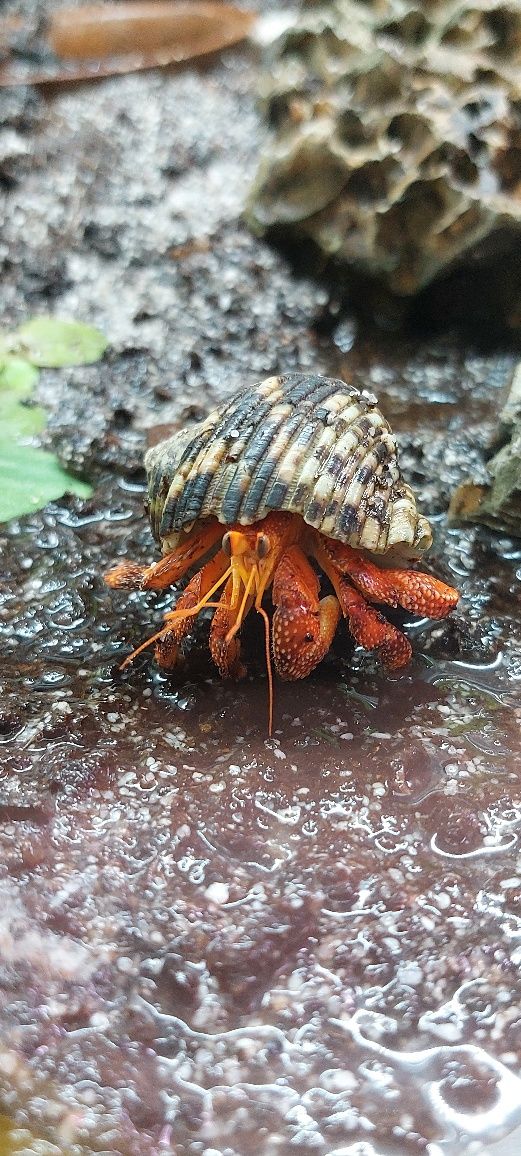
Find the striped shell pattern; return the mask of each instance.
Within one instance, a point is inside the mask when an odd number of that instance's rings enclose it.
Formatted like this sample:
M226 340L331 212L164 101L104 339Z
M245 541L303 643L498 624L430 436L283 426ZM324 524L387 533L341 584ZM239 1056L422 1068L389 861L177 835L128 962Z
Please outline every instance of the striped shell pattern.
M356 548L364 548L378 555L390 550L403 557L420 555L432 543L429 522L418 513L412 491L400 476L395 439L372 394L358 390L340 380L298 373L268 378L234 396L198 424L181 431L148 451L145 460L149 482L149 509L153 532L165 553L175 548L182 530L188 530L195 522L215 517L223 524L253 524L274 510L292 512L325 535Z

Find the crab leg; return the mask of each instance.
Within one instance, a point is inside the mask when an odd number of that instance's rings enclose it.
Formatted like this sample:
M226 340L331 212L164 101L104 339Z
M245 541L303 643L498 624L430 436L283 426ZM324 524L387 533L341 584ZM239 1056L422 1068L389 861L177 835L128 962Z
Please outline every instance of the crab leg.
M314 545L314 551L318 561L332 582L344 616L347 620L349 629L358 644L369 650L376 648L385 667L390 670L399 669L407 664L411 657L412 649L406 636L386 619L380 612L369 605L363 596L340 572L340 568L332 557L333 551L329 549L332 543L328 542L327 548L318 539Z
M389 670L398 670L409 663L412 653L412 648L405 634L388 621L382 614L367 603L362 595L345 579L338 575L334 576L333 570L329 575L336 591L345 618L347 619L349 630L358 644L367 650L376 649L385 667Z
M319 579L300 548L294 544L283 555L276 569L273 583L272 596L276 608L273 618L273 652L276 670L283 679L291 680L305 678L323 658L331 645L340 615L340 607L336 598L330 595L319 600Z
M213 617L212 622L209 641L211 656L219 671L221 677L240 679L246 674L246 668L240 660L240 643L235 627L241 620L240 614L242 602L233 607L233 577L229 577ZM253 602L253 593L246 600L242 615L247 614Z
M459 595L456 590L439 580L423 572L405 568L381 569L367 558L364 554L336 541L328 540L327 544L315 538L313 551L333 582L332 574L326 564L326 560L342 575L349 578L359 591L372 602L383 603L394 607L398 605L415 614L436 619L444 618L456 605Z
M156 661L164 669L172 669L177 663L179 656L179 644L192 627L198 612L197 607L211 589L228 568L228 558L220 551L194 575L179 598L173 611L166 612L164 617L165 625L157 637L155 652ZM180 611L186 612L194 608L194 614L179 615Z
M208 524L192 533L173 551L167 554L158 561L148 566L142 566L126 559L115 566L104 576L105 583L112 588L137 589L163 589L180 580L222 537L223 528L215 518Z

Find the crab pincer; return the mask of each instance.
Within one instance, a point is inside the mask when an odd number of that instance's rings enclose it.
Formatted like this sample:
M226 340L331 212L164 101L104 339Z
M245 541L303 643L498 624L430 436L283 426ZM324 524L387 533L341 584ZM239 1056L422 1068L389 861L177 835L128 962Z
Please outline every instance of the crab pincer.
M300 546L293 545L282 557L276 570L273 583L272 598L275 608L272 627L272 642L275 667L281 678L288 680L306 678L329 650L340 618L341 608L337 598L331 595L319 599L319 579Z

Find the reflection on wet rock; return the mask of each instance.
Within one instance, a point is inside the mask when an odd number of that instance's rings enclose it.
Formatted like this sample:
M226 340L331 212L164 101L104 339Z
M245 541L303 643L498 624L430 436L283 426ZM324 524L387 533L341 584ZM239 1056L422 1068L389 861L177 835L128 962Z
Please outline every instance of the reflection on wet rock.
M449 1128L455 1138L464 1136L482 1138L485 1126L492 1142L508 1131L521 1124L521 1080L503 1064L485 1053L481 1047L469 1044L450 1047L443 1045L417 1050L398 1051L381 1041L387 1036L385 1018L362 1010L347 1020L337 1022L339 1028L350 1033L361 1046L390 1063L394 1072L406 1073L412 1078L420 1099L433 1110L439 1125ZM480 1110L475 1110L479 1102Z
M211 679L202 624L181 683L139 663L127 674L118 674L118 658L158 606L129 593L117 608L99 578L114 550L143 558L150 549L140 493L108 482L86 506L70 498L4 529L0 542L4 564L0 827L2 927L0 1086L7 1108L67 1149L153 1156L161 1143L186 1156L199 1144L247 1151L282 1135L282 1149L327 1153L370 1144L380 1156L417 1156L437 1144L451 1156L463 1156L481 1133L490 1141L518 1123L510 1103L520 1046L518 834L521 823L513 665L520 643L517 617L497 614L497 579L508 590L517 564L508 545L483 555L471 532L465 542L438 526L438 546L450 574L462 568L488 592L479 609L482 632L494 622L496 658L473 664L471 655L422 658L433 624L419 624L417 667L392 681L381 677L369 655L332 656L329 666L301 687L279 686L279 731L268 741L259 705L260 673L238 686Z
M124 78L43 99L34 93L6 93L0 111L28 147L8 198L2 240L10 250L1 285L11 319L50 309L103 326L113 346L104 364L40 377L40 398L50 414L49 439L73 471L104 479L91 501L67 498L0 531L0 1100L14 1126L7 1141L0 1121L0 1150L42 1156L260 1155L295 1156L493 1156L503 1130L511 1152L521 1151L517 1082L521 1051L521 909L519 728L520 626L516 596L520 558L517 544L481 527L445 529L449 493L479 466L512 356L459 350L453 341L398 343L380 332L367 337L318 284L295 279L281 257L245 231L239 215L259 158L255 60L249 52L197 73ZM264 377L278 367L332 373L376 394L398 433L406 475L436 527L432 568L463 591L457 626L450 635L428 620L406 620L417 658L406 675L384 680L371 657L342 646L306 685L278 685L278 732L267 741L262 640L254 629L244 632L253 677L236 686L214 679L202 620L179 678L158 674L146 659L120 673L121 660L171 604L172 594L111 597L99 578L114 556L150 557L141 464L146 428L197 420L247 380ZM347 107L341 131L351 153L360 127ZM13 12L43 11L41 0L8 0ZM431 1053L421 1071L403 1057ZM344 1029L365 1014L363 1034ZM428 22L439 6L421 6Z

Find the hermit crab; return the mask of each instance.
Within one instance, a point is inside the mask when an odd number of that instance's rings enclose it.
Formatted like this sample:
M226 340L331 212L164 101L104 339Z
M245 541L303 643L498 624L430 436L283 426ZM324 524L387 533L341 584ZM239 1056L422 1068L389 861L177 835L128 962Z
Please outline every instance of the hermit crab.
M238 634L252 606L263 616L270 695L270 731L272 718L271 654L278 674L288 680L305 678L327 653L342 614L357 644L377 651L386 669L396 670L408 663L412 649L407 638L376 606L402 607L423 617L444 618L455 606L459 593L441 581L407 565L431 545L430 523L417 510L412 492L399 473L395 440L374 396L335 379L299 373L274 376L239 393L198 424L181 431L148 451L145 460L149 484L149 512L152 529L164 557L145 567L123 560L104 577L110 587L158 591L192 574L174 609L165 614L163 627L126 659L125 665L152 643L159 666L169 669L178 661L180 643L204 607L215 609L210 631L210 653L222 677L239 678L245 673ZM326 575L334 592L321 597L318 569ZM274 610L271 624L263 601L269 590Z

